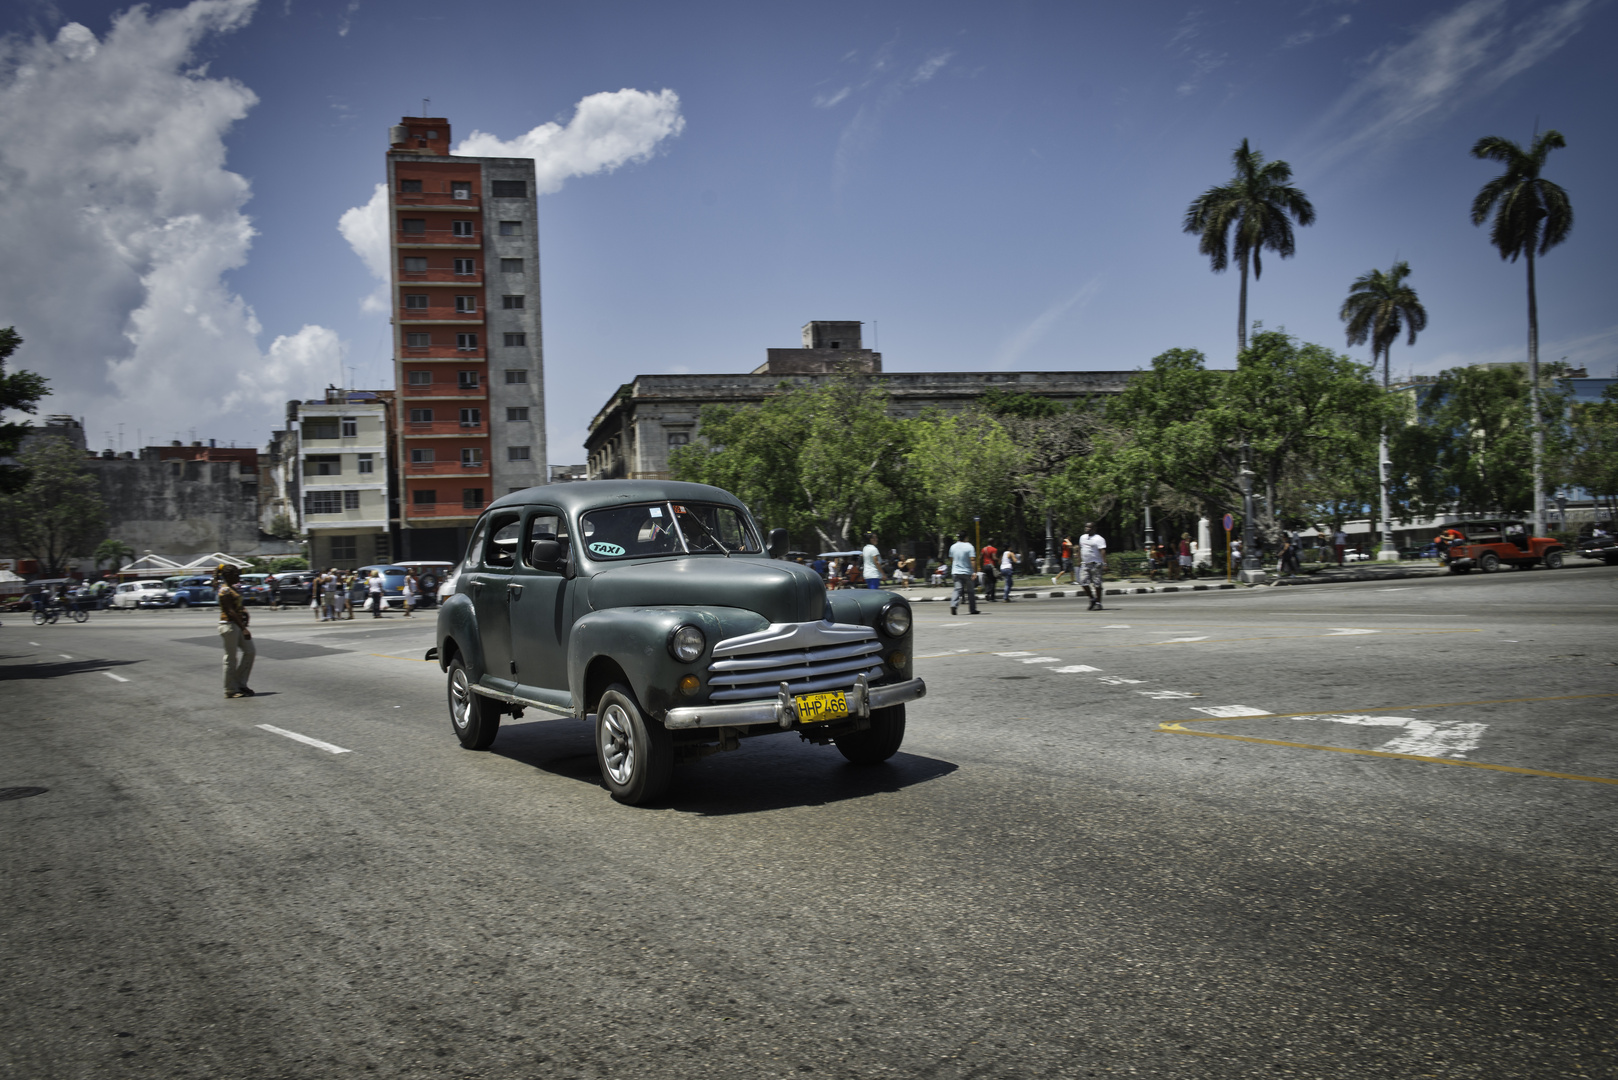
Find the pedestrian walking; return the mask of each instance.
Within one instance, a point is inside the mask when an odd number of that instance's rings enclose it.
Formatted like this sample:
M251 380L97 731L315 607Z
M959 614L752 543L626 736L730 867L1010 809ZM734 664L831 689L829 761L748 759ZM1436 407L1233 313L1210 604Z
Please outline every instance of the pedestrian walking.
M995 602L996 579L999 551L992 536L983 547L981 555L981 563L983 579L983 584L986 602Z
M407 572L402 589L403 599L403 611L406 618L412 617L419 586L417 579L414 572Z
M367 589L372 608L373 618L379 619L383 617L382 612L385 601L384 591L385 587L384 579L380 571L373 570L367 581Z
M1064 535L1061 541L1057 573L1052 578L1052 585L1061 584L1060 579L1063 573L1069 575L1070 583L1077 584L1077 578L1074 572L1073 553L1074 546L1072 541L1069 537Z
M951 572L954 584L950 607L951 615L958 614L958 608L964 594L969 604L969 612L973 615L979 614L975 589L974 557L975 553L964 532L957 534L956 542L949 549Z
M268 588L269 604L271 610L280 610L280 583L277 577L272 574L267 579L266 583Z
M1004 584L1004 601L1010 603L1017 561L1017 554L1008 548L1001 554L1000 571Z
M1186 579L1193 578L1194 554L1193 544L1189 533L1183 533L1178 550L1178 561L1181 576Z
M240 570L231 564L219 564L217 571L220 582L218 600L220 607L219 634L224 651L223 666L223 685L225 697L232 699L255 696L255 692L247 686L256 655L256 648L248 627L250 617L244 606L239 584Z
M1088 610L1104 610L1101 601L1104 589L1103 580L1106 543L1103 537L1095 531L1094 524L1087 522L1079 540L1081 581L1083 590L1091 601Z
M1346 533L1339 527L1333 535L1333 545L1337 564L1340 566L1345 565L1345 558L1347 543Z

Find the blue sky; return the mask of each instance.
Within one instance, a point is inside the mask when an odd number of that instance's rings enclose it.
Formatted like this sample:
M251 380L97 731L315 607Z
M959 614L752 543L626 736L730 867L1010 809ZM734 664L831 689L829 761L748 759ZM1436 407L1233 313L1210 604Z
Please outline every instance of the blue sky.
M1201 348L1220 367L1234 361L1237 276L1213 274L1179 224L1189 200L1227 177L1240 140L1289 162L1319 214L1291 260L1269 259L1250 296L1249 317L1348 352L1336 311L1356 275L1408 259L1430 329L1393 353L1395 373L1524 356L1524 267L1502 262L1467 216L1471 197L1497 168L1467 153L1483 134L1529 141L1538 125L1567 136L1546 171L1572 194L1573 237L1540 264L1541 355L1616 373L1615 209L1595 196L1613 183L1616 9L1604 0L1230 3L555 3L509 0L201 0L134 11L98 0L11 0L0 15L0 236L13 256L0 271L0 318L28 339L15 361L55 380L46 411L84 415L93 444L197 438L263 444L287 397L312 395L350 370L357 386L391 386L388 324L368 301L379 284L338 222L359 223L382 175L387 126L423 108L450 119L455 135L537 146L558 188L539 202L550 462L580 462L587 422L617 385L643 372L748 372L810 319L863 319L889 370L1134 370L1169 347Z

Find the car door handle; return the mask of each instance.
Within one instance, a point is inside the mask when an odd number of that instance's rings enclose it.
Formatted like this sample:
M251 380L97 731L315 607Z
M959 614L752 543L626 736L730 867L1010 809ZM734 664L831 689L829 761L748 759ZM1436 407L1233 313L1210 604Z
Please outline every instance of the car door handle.
M508 594L519 599L523 589L522 585L514 583L507 583Z

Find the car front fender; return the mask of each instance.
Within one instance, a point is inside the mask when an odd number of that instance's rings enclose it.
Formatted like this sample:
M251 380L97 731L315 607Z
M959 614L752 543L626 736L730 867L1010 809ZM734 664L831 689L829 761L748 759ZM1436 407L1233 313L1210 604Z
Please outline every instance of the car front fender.
M574 623L569 643L568 674L576 716L583 717L594 708L588 674L592 664L603 658L610 659L623 673L642 708L660 719L677 701L676 686L682 676L695 673L704 679L714 643L726 638L767 628L768 620L746 609L714 607L621 607L592 612ZM673 631L683 625L699 626L708 642L703 656L688 664L675 659L668 650L668 640Z

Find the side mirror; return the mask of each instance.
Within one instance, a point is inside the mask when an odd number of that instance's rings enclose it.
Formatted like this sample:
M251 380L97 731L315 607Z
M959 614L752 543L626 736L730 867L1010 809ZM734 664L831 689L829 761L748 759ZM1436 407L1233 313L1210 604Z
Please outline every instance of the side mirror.
M767 547L768 554L773 558L779 559L784 557L788 549L789 540L787 531L783 527L770 530Z
M557 572L561 569L559 565L564 556L564 549L559 539L537 539L531 544L528 561L531 566L542 571Z

